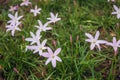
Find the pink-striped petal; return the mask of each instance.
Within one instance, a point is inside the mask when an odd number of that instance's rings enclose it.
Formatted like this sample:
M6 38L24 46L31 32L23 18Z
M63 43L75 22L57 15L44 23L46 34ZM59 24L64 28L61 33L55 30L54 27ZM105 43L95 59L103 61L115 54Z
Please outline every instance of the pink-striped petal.
M48 58L46 62L45 63L46 66L52 59L53 58Z
M100 33L98 30L95 35L95 40L98 40Z
M54 53L55 56L59 54L61 50L61 48L58 48Z
M95 46L95 44L91 44L90 46L90 50L93 50Z
M53 51L48 47L47 46L48 53L51 55L53 55Z
M118 11L118 7L115 5L113 5L114 9L117 11Z
M117 14L117 12L113 12L110 14Z
M44 57L49 58L50 56L51 55L47 52L45 52L41 55Z
M55 67L56 67L56 60L54 58L52 61L52 66Z
M55 58L57 61L62 62L61 57L60 59L57 55Z
M93 39L93 36L91 34L87 33L85 33L85 34L88 38Z
M84 41L88 42L92 42L92 40L91 39L87 39Z

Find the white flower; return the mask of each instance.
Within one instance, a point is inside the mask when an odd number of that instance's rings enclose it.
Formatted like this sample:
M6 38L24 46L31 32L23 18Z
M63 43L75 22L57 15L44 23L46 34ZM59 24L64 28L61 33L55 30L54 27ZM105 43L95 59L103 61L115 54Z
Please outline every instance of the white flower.
M30 0L23 0L23 2L19 5L21 6L25 6L23 5L27 6L32 3L28 1Z
M39 25L34 27L38 28L38 32L44 31L45 32L47 30L51 30L52 28L51 27L47 27L49 23L50 22L48 22L43 25L41 21L39 20L38 19L38 23Z
M17 9L18 11L19 6L17 5L15 6L10 6L10 7L9 11L12 12L16 11Z
M118 47L120 47L120 40L117 41L115 36L114 38L113 36L113 42L107 42L106 44L113 47L115 54L119 53L118 52Z
M33 16L37 16L37 14L40 14L41 8L37 8L37 4L35 7L35 9L31 9L30 12L31 12L35 15Z
M17 23L13 25L7 25L6 28L7 28L6 32L9 31L11 31L12 36L14 36L15 32L15 30L21 31L20 27L19 29L18 26L20 23L19 21L18 23Z
M120 16L120 8L119 8L115 5L113 5L113 6L115 10L115 11L111 13L113 14L117 14L117 17L119 20Z
M33 54L34 53L40 52L39 53L40 57L41 56L43 52L43 50L47 49L46 48L45 45L47 40L45 39L41 44L38 40L37 45L27 46L27 49L32 50L34 50Z
M92 51L96 45L100 51L101 50L100 45L101 44L103 44L107 42L104 40L98 40L100 32L99 34L99 31L97 31L95 35L95 39L91 34L87 33L84 34L90 39L88 39L84 40L91 43L90 48Z
M60 20L61 20L61 18L57 18L58 16L58 12L55 16L51 11L50 15L51 17L46 19L50 20L49 21L54 23Z
M18 21L24 16L18 16L18 12L16 12L14 17L12 14L8 14L8 16L9 16L11 20L7 21L9 22L6 22L10 24L6 26L7 30L5 31L10 31L11 29L11 33L13 37L15 33L15 30L21 31L19 27L18 29L18 26L21 22Z
M19 22L19 20L24 16L18 16L18 12L16 12L14 17L12 14L8 14L8 15L11 20L10 20L7 22L11 24L9 25L13 25Z
M52 62L52 66L55 67L56 67L56 61L62 62L61 58L57 56L60 52L61 50L61 48L58 48L53 54L53 52L49 47L47 48L48 52L45 52L41 55L44 57L48 58L46 62L45 63L46 66L49 62Z
M31 43L31 45L38 42L41 37L39 32L36 32L36 36L35 34L32 33L34 32L30 32L30 33L32 37L33 38L27 38L24 40L32 42Z

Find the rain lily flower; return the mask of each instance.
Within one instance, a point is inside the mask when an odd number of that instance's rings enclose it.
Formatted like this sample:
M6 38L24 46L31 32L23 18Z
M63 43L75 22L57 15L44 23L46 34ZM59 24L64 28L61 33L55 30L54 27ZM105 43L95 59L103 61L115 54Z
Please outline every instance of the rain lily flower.
M39 20L38 19L38 23L39 25L34 27L38 28L38 32L44 31L45 33L46 31L47 30L51 30L52 28L51 27L47 27L49 23L50 22L48 22L43 25L41 21Z
M43 50L47 49L46 48L45 45L47 41L46 38L45 41L44 39L42 43L38 42L37 41L37 45L27 46L27 49L31 50L35 50L34 51L33 53L37 53L38 52L40 56L43 54Z
M18 26L20 23L19 21L18 23L17 23L13 25L7 25L6 28L7 28L6 32L9 31L11 31L12 36L14 36L15 32L15 30L21 31L20 27L19 29Z
M62 62L62 61L57 55L60 53L61 49L62 48L58 48L53 54L53 52L49 47L47 48L48 52L45 52L41 55L44 57L48 58L46 62L45 63L46 66L49 62L52 62L52 66L55 67L56 67L56 61Z
M31 9L30 12L31 12L35 15L33 16L37 16L37 14L40 14L41 8L37 8L37 4L35 7L35 9Z
M33 38L27 38L24 40L32 42L31 43L31 45L38 42L40 38L41 38L40 33L36 32L36 36L35 34L32 33L34 32L30 32L30 33L32 37Z
M6 22L10 24L6 26L7 30L5 31L11 31L12 36L14 36L15 32L15 30L21 31L20 27L19 29L18 26L19 25L22 23L18 21L24 16L19 16L18 18L18 12L16 12L14 17L12 14L8 14L8 16L9 16L11 20L7 21L9 22Z
M120 47L120 40L116 41L116 37L113 37L113 42L107 42L106 44L113 47L115 54L115 56L118 52L118 47Z
M14 6L10 6L9 12L10 10L10 12L14 12L14 11L18 10L18 5Z
M16 12L14 17L12 14L8 14L8 15L11 20L10 20L7 22L11 24L9 25L13 25L19 22L19 20L24 16L18 16L18 12Z
M58 12L55 16L52 12L50 14L51 18L47 18L49 21L54 23L60 20L61 20L61 18L57 18L58 14Z
M100 34L98 30L95 35L95 37L94 37L90 34L89 33L85 33L85 34L89 39L84 40L91 43L90 48L92 51L96 45L97 46L100 52L100 49L101 51L100 44L103 44L107 42L104 40L98 40Z
M30 0L23 0L23 2L19 5L22 6L27 6L32 3L28 1Z
M117 17L119 20L120 16L120 8L119 8L115 5L113 5L113 6L115 10L115 11L111 13L113 14L117 14Z

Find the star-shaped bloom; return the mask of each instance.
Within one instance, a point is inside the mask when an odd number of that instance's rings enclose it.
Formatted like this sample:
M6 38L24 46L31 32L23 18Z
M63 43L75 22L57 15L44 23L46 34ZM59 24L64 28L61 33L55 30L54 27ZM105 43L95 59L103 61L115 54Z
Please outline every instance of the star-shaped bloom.
M24 40L29 41L31 42L31 45L38 42L40 38L41 38L40 33L36 32L36 36L33 32L30 32L30 33L32 37L33 38L27 38Z
M10 20L7 22L11 24L9 25L13 25L19 22L19 20L24 16L18 16L18 12L16 12L14 17L12 14L8 14L8 15L11 20Z
M60 53L61 49L62 48L58 48L53 54L53 52L49 47L47 48L48 52L45 52L41 55L44 57L48 58L46 62L45 63L46 66L49 62L52 62L52 66L55 67L56 67L56 61L62 62L63 61L59 58L61 57L56 56Z
M111 13L113 14L117 14L117 17L119 20L120 16L120 8L119 8L115 5L113 5L113 6L115 10L115 11Z
M21 29L17 26L21 23L19 22L13 25L8 25L6 26L7 30L5 31L11 31L12 36L14 36L15 32L15 30L21 31Z
M18 10L18 5L14 6L10 6L9 12L10 10L10 12L14 12L14 11Z
M57 18L58 16L58 12L55 16L51 11L50 15L51 17L46 19L50 20L49 21L54 23L60 20L61 20L61 18Z
M90 48L92 51L96 45L97 46L100 52L100 49L101 51L100 44L103 44L107 42L104 40L98 40L100 34L98 30L95 35L95 37L94 37L90 34L89 33L85 33L85 34L89 39L84 40L91 43Z
M28 1L30 0L23 0L23 2L19 5L22 6L27 6L32 3Z
M47 41L46 38L45 41L44 39L42 43L38 42L37 41L37 45L27 46L27 49L31 50L35 50L34 51L33 53L37 53L38 52L40 56L43 54L43 50L47 49L46 48L45 45Z
M38 19L38 23L39 25L34 27L38 28L38 32L44 31L45 33L46 31L47 30L51 30L52 28L51 27L47 27L49 23L50 22L48 22L44 24L41 24L43 23L39 20Z
M35 9L31 9L30 12L31 12L35 15L33 16L37 16L37 14L40 14L41 8L37 8L37 4L35 7Z
M113 42L107 42L106 44L113 47L113 48L116 55L118 51L118 47L120 47L120 40L116 41L116 37L113 37Z

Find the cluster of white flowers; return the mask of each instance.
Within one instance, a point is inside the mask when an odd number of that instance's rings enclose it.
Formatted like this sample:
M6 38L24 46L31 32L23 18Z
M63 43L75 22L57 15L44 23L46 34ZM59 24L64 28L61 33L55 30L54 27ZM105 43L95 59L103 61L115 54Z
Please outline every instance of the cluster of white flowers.
M38 25L35 25L36 29L37 27L37 31L36 31L34 35L34 33L30 31L31 37L29 38L24 39L29 42L31 42L29 46L26 47L27 51L29 48L29 50L33 50L34 52L32 53L39 53L39 55L44 57L48 58L45 64L47 65L49 62L52 62L52 66L55 67L56 67L56 61L62 62L60 61L62 61L57 55L60 53L61 49L62 48L59 48L53 53L51 49L49 48L51 47L45 46L47 41L47 39L46 39L41 42L41 37L42 37L41 33L44 32L48 31L46 30L50 30L53 28L47 26L52 23L56 23L57 21L61 20L61 18L57 18L58 16L58 12L55 16L52 12L50 12L50 16L52 17L46 19L49 20L44 24L42 24L41 20L38 20ZM8 21L8 25L6 26L7 30L5 31L11 31L12 36L14 36L15 32L15 30L21 31L22 30L18 27L21 23L19 20L24 16L18 16L18 12L16 12L14 17L12 14L8 14L8 16L9 16L11 20ZM37 7L37 6L36 4L35 9L31 9L30 12L31 12L35 15L33 16L37 16L37 15L41 13L39 12L43 9ZM19 5L22 6L27 6L32 3L28 1L30 0L23 0L23 2ZM12 12L16 11L16 6L14 7L10 7L10 10L8 10ZM47 52L43 51L46 50L47 50ZM17 4L17 8L18 10L18 6Z
M53 29L52 28L47 26L51 23L55 23L55 22L60 20L62 18L57 18L57 15L59 14L53 15L55 14L51 13L50 12L51 18L47 18L49 21L44 24L42 24L42 23L39 19L38 21L38 25L36 25L34 26L38 29L37 30L35 34L32 32L30 32L30 33L32 37L33 38L27 38L24 40L31 42L31 45L27 46L26 48L30 50L31 50L35 51L32 53L39 53L40 56L47 57L48 59L45 64L47 65L50 61L52 62L52 66L55 67L56 67L56 60L61 62L62 61L57 55L57 53L58 55L61 50L61 48L58 48L55 52L54 54L50 48L45 46L45 45L47 41L47 39L46 39L41 42L40 43L41 36L42 38L41 32L47 32L45 31ZM49 50L47 51L49 52L44 52L45 49Z
M30 45L26 46L26 50L31 50L34 52L32 53L37 53L41 56L48 58L45 64L47 65L50 62L52 62L52 66L55 67L56 67L56 61L62 62L60 61L62 61L57 55L60 53L61 49L62 48L58 48L53 54L53 52L50 47L46 46L47 39L44 39L42 42L41 39L42 35L40 34L43 32L47 32L45 31L50 30L53 28L49 27L49 24L54 23L55 23L60 20L62 19L60 18L58 18L58 14L59 13L55 14L51 12L50 13L50 18L47 18L48 21L44 24L40 21L42 20L38 20L38 25L35 25L35 28L37 28L37 32L36 30L35 35L34 33L30 31L30 33L31 37L25 39L26 41L31 42ZM88 38L88 39L84 40L91 43L90 48L90 50L92 50L97 46L100 51L101 49L100 45L103 44L105 44L113 47L115 54L116 55L118 51L118 47L120 47L120 40L116 41L116 39L117 38L113 37L113 42L109 42L104 40L98 40L100 33L98 30L95 35L95 37L94 37L90 34L89 33L85 33L85 34ZM24 17L22 16L18 16L18 12L15 12L15 15L9 14L8 13L8 17L12 20L7 21L8 25L6 25L7 30L5 31L11 31L12 36L14 36L16 30L20 31L22 30L18 27L21 23L20 19ZM36 4L35 8L30 10L31 14L32 12L34 16L36 16L41 13L39 12L43 9L39 8ZM113 14L117 14L117 15L118 20L120 17L120 8L119 8L115 5L113 5L113 6L115 10L115 11L111 13ZM23 0L23 2L19 5L21 6L25 6L32 5L32 3L27 0ZM18 5L16 6L10 6L9 12L10 10L13 14L15 10L16 11L17 11L19 6ZM115 2L115 0L111 0L113 2ZM48 50L47 51L47 52L44 51ZM109 1L111 1L109 0L107 0Z
M95 35L95 37L94 37L90 34L89 33L85 33L85 34L89 39L84 40L91 43L90 48L90 50L92 50L96 47L94 46L97 46L100 52L101 49L100 44L105 44L113 47L114 51L114 54L117 55L118 51L119 46L120 48L120 40L117 41L115 36L114 38L113 36L113 40L114 41L110 42L103 40L98 40L100 33L98 30ZM113 5L113 7L115 11L113 12L112 13L112 14L116 14L118 19L120 19L120 8L119 8L115 5ZM113 2L115 2L115 0L111 0ZM109 1L111 1L109 0L107 0Z
M18 12L16 12L14 17L12 14L8 14L9 18L10 18L12 19L7 22L9 24L6 26L7 30L5 31L11 31L12 36L14 36L15 32L15 30L21 31L22 30L18 27L21 23L19 20L24 16L19 16L18 18Z
M120 47L120 40L117 41L115 36L114 38L113 36L113 42L109 42L105 40L98 40L100 33L98 30L95 35L95 37L94 37L90 34L89 33L85 33L85 35L89 38L84 41L86 41L91 43L90 48L90 50L92 50L96 47L94 46L97 46L100 52L101 49L100 44L105 44L113 47L114 51L114 54L117 55L118 51L118 47Z

